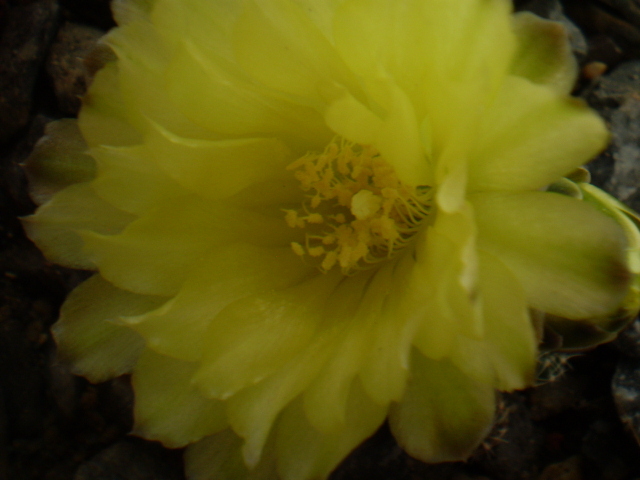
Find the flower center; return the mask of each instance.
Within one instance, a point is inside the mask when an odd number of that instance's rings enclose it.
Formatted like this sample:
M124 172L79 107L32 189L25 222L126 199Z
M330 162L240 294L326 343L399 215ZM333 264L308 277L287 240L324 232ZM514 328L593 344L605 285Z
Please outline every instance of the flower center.
M301 257L307 256L317 259L320 270L326 273L338 264L344 274L348 275L391 257L406 245L417 231L422 220L429 214L432 194L430 186L410 187L399 180L393 169L373 147L355 144L337 137L328 145L322 154L309 153L290 164L286 169L294 171L303 191L308 192L301 208L297 210L286 210L285 220L290 227L305 229L305 245L295 242L291 244L293 251Z

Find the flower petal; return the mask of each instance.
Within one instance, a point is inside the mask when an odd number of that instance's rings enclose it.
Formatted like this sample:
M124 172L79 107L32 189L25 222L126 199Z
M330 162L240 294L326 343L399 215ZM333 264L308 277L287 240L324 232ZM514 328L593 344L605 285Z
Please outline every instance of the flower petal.
M160 308L137 317L129 317L124 320L145 338L148 346L157 352L187 361L194 361L200 359L205 349L211 348L206 341L206 333L216 316L226 307L235 301L255 295L285 288L295 284L315 272L313 268L307 266L287 247L277 249L261 247L244 244L231 244L217 248L199 263L189 274L177 295Z
M70 186L59 192L48 202L39 208L35 214L22 219L23 226L28 236L51 261L71 268L92 269L96 267L90 256L83 251L83 232L95 232L99 234L116 234L123 230L135 217L114 207L97 196L89 183L81 183Z
M502 390L510 390L524 388L530 385L534 376L537 354L537 339L528 311L525 294L516 277L497 257L485 252L480 252L479 287L485 331L482 339L478 340L466 335L458 335L450 358L454 365L465 374L478 381Z
M253 184L280 176L291 161L286 148L280 141L268 138L255 138L217 141L190 139L176 135L155 124L150 136L147 140L148 148L145 157L149 157L174 179L184 187L204 198L211 198L215 199L228 197Z
M333 350L331 343L332 337L326 335L316 337L315 341L302 351L274 374L255 385L245 388L228 400L228 413L229 421L234 430L245 440L242 450L244 458L246 464L252 467L256 465L261 458L263 447L281 410L303 391L317 374Z
M178 448L199 440L205 436L219 432L227 427L224 402L203 397L191 383L191 377L199 365L193 363L180 361L145 349L133 370L132 383L135 393L134 416L135 422L133 433L152 440L160 441L169 448Z
M324 83L337 82L342 85L356 87L358 83L329 41L316 26L302 7L292 0L273 0L269 2L245 1L245 8L237 23L233 38L237 61L250 75L269 87L292 96L307 104L319 107L323 104L317 87Z
M470 154L469 171L469 188L473 191L500 190L535 190L543 188L570 172L601 151L609 140L604 122L582 102L576 99L559 97L556 93L543 86L536 85L523 78L512 76L505 81L503 88L493 104L485 114L475 152Z
M256 383L279 370L312 341L320 323L327 298L340 279L339 275L318 275L291 288L262 293L234 302L221 311L211 323L204 341L206 348L199 371L194 375L194 380L206 395L216 398L226 399L243 388Z
M461 372L447 360L431 360L414 351L412 362L412 377L402 401L391 408L389 421L392 432L399 444L412 456L420 460L431 463L465 460L488 433L492 425L495 406L495 396L493 386L476 382Z
M295 239L296 232L286 226L283 219L236 208L227 203L205 202L193 197L182 197L158 204L157 208L133 222L120 235L101 235L89 233L83 234L86 250L100 267L102 275L117 286L139 293L173 295L179 291L193 265L219 245L249 238L257 244L272 246L285 246Z
M235 137L242 136L270 136L274 134L295 144L307 144L300 155L313 148L322 148L330 140L331 135L318 112L310 107L297 104L278 96L272 91L248 78L246 74L227 60L205 51L201 47L186 39L183 46L177 51L168 67L165 77L170 98L184 115L196 124L216 134ZM213 83L217 88L210 88Z
M87 146L79 130L77 120L73 119L63 119L46 124L45 136L40 138L24 165L29 181L29 194L37 204L42 204L51 199L52 195L66 187L74 184L92 180L96 173L95 161L86 152Z
M561 23L543 19L529 12L524 11L513 15L514 30L518 41L518 50L514 57L511 69L513 74L527 78L535 83L543 84L562 94L570 94L576 82L578 74L578 65L572 51L567 30Z
M274 455L266 456L266 460L260 463L256 468L249 470L242 460L241 451L242 440L229 429L207 437L187 447L185 454L185 469L186 477L191 480L272 480L277 477Z
M98 174L91 184L98 195L116 207L132 214L141 215L154 208L158 203L186 195L188 192L172 179L158 165L154 158L150 158L146 145L137 145L129 147L98 146L89 151L90 155L96 160L98 167Z
M624 297L630 278L625 259L626 239L620 227L610 218L604 215L588 204L566 196L548 192L530 192L526 193L492 193L472 195L471 200L475 208L479 235L479 247L499 257L516 275L526 291L529 303L534 308L569 319L577 319L605 315L616 309Z
M144 340L132 330L115 322L124 316L138 314L155 308L167 299L163 297L142 296L119 289L107 282L99 275L94 275L72 291L61 309L59 321L51 328L58 346L58 357L71 364L74 372L87 378L95 384L131 371L144 347Z
M330 434L320 433L308 423L301 401L296 401L285 410L279 420L276 435L276 449L278 460L278 471L283 480L304 480L312 478L325 478L347 454L365 439L374 433L384 420L388 408L376 405L363 391L357 380L350 389L344 427Z

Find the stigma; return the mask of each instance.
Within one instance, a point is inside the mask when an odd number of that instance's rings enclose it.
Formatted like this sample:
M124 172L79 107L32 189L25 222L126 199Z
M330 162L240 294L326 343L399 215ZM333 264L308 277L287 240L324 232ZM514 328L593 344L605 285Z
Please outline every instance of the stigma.
M356 144L336 136L321 153L309 153L290 164L287 169L293 172L305 194L305 199L299 209L285 210L285 220L289 227L304 230L304 243L295 242L290 245L297 255L311 259L322 272L326 272L338 266L344 275L349 275L391 258L406 246L421 227L424 219L429 215L432 196L431 188L427 186L409 186L400 181L392 168L374 147Z

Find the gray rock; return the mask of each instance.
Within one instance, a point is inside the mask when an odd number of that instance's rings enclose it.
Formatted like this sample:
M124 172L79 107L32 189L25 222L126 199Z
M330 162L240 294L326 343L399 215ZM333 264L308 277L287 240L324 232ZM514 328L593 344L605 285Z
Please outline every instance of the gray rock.
M594 182L636 210L640 209L640 61L623 63L610 74L602 77L586 95L590 104L599 110L608 122L612 136L609 148L589 166Z
M59 8L56 0L37 0L32 2L21 2L9 10L0 41L0 143L4 143L28 123L38 73L46 55L47 48L55 32Z
M98 40L105 33L100 30L86 26L69 22L64 24L60 29L49 54L46 65L47 72L51 77L60 109L66 116L77 116L81 103L80 97L83 96L90 81L90 74L85 66L84 59L95 47Z
M627 358L621 360L618 364L612 380L612 391L616 407L620 418L623 424L633 435L640 445L640 359L634 358Z
M73 480L184 480L181 465L176 455L171 455L157 444L134 438L127 438L105 449L89 460L80 465Z

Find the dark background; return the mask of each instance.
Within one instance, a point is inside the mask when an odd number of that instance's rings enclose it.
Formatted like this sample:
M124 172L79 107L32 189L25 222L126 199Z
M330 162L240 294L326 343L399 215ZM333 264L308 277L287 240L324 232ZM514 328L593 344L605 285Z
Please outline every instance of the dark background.
M20 166L51 119L76 116L92 67L82 61L97 39L113 25L107 0L0 0L0 480L182 480L181 452L166 450L158 444L127 436L132 423L131 407L133 398L126 376L96 386L76 377L55 362L55 346L48 331L67 292L88 275L49 264L24 235L18 217L30 214L36 208L27 195L25 178ZM331 477L336 480L640 480L640 323L636 322L615 342L578 355L547 354L542 358L539 387L504 396L500 403L494 431L468 462L427 466L406 456L396 445L385 427L350 456ZM612 145L590 167L595 182L639 210L640 206L640 0L516 1L516 6L565 23L572 33L574 50L584 71L575 93L583 97L606 118L613 133Z

